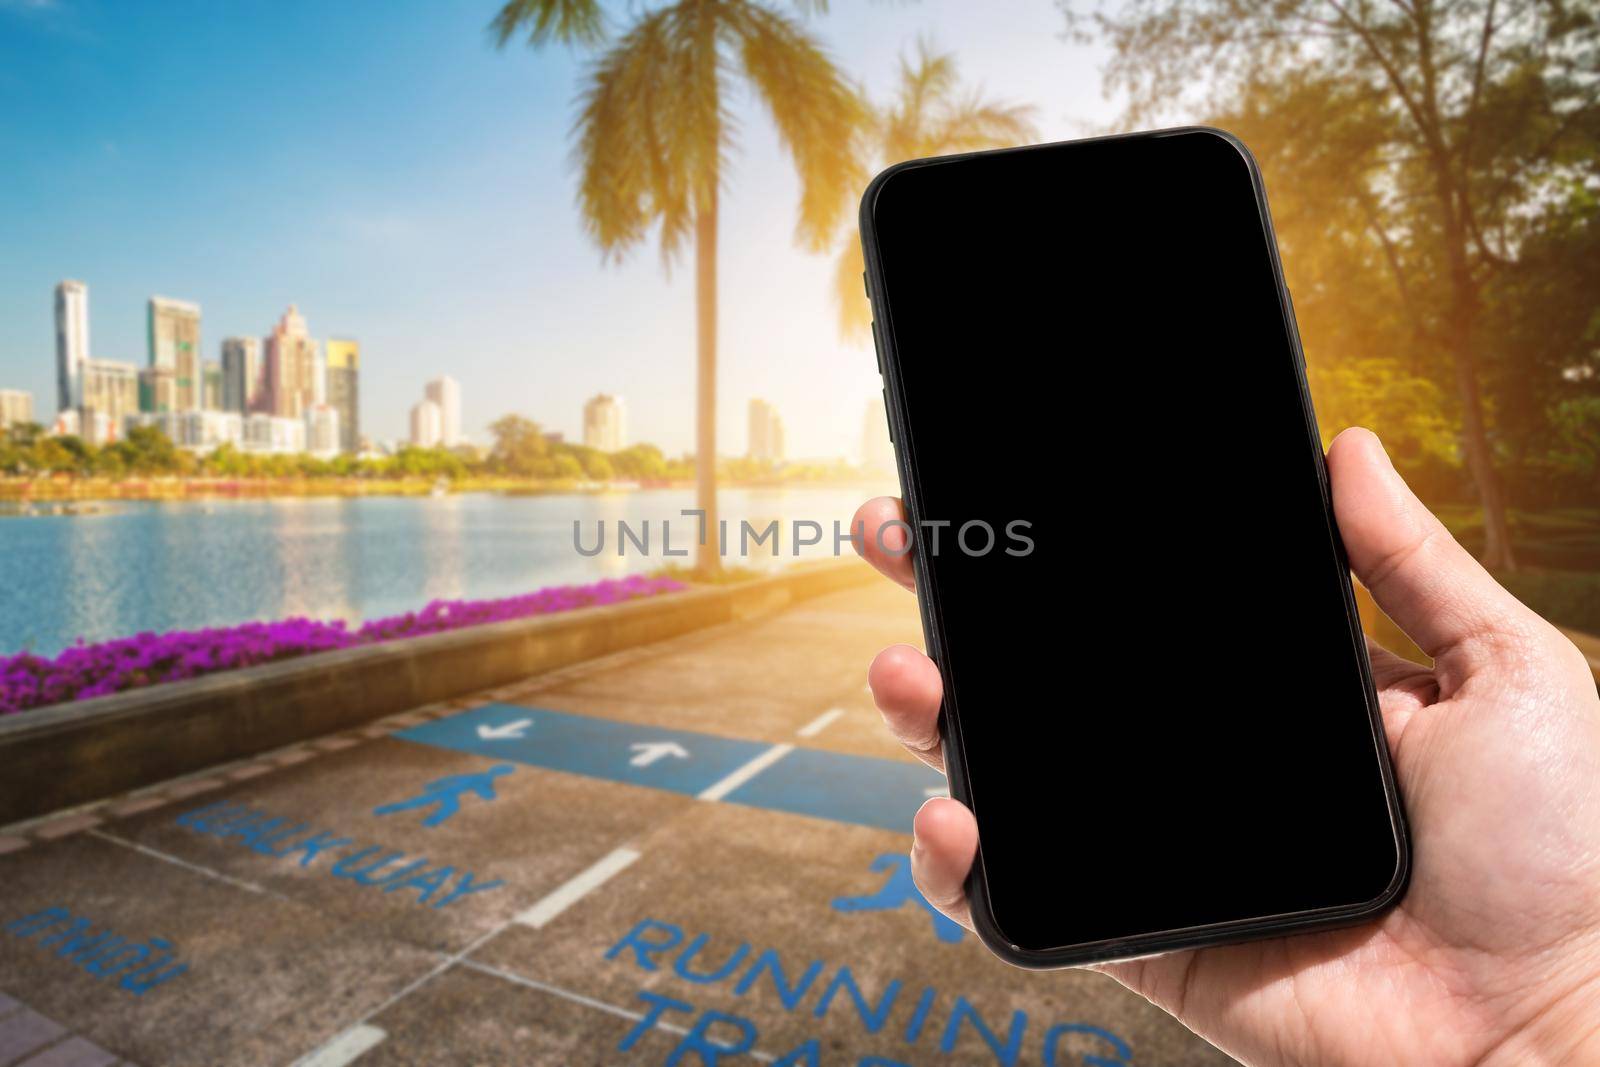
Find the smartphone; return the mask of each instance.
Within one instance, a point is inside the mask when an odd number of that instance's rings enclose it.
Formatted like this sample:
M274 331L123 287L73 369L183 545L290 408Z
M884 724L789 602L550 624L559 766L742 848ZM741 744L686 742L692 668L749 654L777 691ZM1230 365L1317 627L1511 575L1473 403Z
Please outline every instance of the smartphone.
M1066 966L1349 924L1375 917L1403 894L1409 871L1408 841L1307 387L1300 344L1257 165L1239 139L1215 129L1188 128L909 161L881 173L865 192L860 217L878 357L905 504L925 640L944 682L941 728L952 795L974 811L981 843L967 888L977 931L994 952L1018 966Z

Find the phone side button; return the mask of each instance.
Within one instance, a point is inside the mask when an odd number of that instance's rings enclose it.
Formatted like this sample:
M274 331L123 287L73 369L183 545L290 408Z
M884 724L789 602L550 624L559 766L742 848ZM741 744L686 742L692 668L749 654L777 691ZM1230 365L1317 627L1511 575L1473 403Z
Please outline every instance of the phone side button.
M884 374L884 366L882 356L882 345L881 338L875 320L871 324L873 340L873 345L880 375Z
M886 422L891 445L894 444L892 423L892 419L889 414L887 395L886 388L883 392L884 409L886 414Z

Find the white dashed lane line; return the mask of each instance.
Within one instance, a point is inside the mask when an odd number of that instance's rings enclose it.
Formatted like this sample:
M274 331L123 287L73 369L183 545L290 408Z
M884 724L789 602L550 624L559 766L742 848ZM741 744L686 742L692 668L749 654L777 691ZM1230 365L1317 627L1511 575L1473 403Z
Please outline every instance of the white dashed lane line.
M833 708L826 711L797 731L798 736L808 738L815 736L845 714L844 708Z
M367 1024L359 1024L344 1031L320 1048L297 1062L294 1067L345 1067L385 1040L387 1035L383 1029Z
M619 847L608 854L558 887L525 911L516 916L515 922L534 928L542 928L580 900L639 859L640 853L628 847Z
M722 799L792 752L796 746L785 743L775 745L749 761L698 794L700 800L717 801Z

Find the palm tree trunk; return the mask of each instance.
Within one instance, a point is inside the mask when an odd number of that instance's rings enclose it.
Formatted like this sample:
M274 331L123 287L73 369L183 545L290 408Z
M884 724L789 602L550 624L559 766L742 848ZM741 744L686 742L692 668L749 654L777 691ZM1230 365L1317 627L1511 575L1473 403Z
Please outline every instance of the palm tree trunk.
M717 254L718 221L716 184L713 179L696 213L697 408L696 463L697 506L702 512L703 532L696 558L696 569L701 575L714 576L721 567L716 485Z

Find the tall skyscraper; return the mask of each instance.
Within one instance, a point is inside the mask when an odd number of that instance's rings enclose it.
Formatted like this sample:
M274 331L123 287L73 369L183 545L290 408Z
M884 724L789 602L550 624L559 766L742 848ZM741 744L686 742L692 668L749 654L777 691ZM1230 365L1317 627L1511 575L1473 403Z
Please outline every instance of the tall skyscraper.
M261 405L264 380L260 340L253 337L230 337L223 340L221 352L222 380L222 406L224 410L245 413L257 411Z
M82 382L83 366L89 356L88 286L76 280L64 280L55 287L55 317L58 382L58 410L74 409L82 405Z
M321 458L331 457L341 451L341 436L340 413L329 404L311 406L305 413L306 443L307 452Z
M16 424L29 423L34 422L34 406L32 394L23 390L0 389L0 430Z
M138 407L140 412L147 414L162 414L177 411L175 373L169 368L151 366L140 371L138 381Z
M347 339L330 339L326 345L326 404L337 412L340 438L339 450L348 453L359 452L360 433L359 414L359 379L360 347L358 341Z
M153 295L148 304L148 332L149 366L172 371L174 386L174 410L188 411L202 408L204 386L200 339L201 308L196 304Z
M210 411L222 411L222 371L219 361L205 360L202 365L202 409Z
M299 419L316 401L317 344L307 333L306 325L296 306L291 305L265 340L266 410L280 417Z
M784 424L775 407L763 399L754 398L749 405L748 442L748 456L753 460L781 463L785 458L785 435Z
M627 446L625 400L621 397L599 393L585 404L583 437L585 446L608 453L620 451Z
M420 448L435 448L441 443L442 431L442 415L438 404L432 400L425 399L413 406L410 413L410 444Z
M84 366L81 409L82 414L81 435L92 444L102 445L122 437L127 416L140 412L139 370L134 364L118 361L89 359Z
M437 405L440 411L441 427L441 443L446 447L454 447L461 443L461 403L459 382L448 376L442 376L427 383L424 397Z

